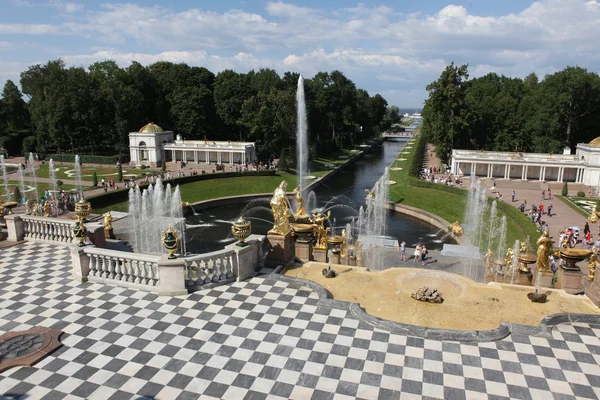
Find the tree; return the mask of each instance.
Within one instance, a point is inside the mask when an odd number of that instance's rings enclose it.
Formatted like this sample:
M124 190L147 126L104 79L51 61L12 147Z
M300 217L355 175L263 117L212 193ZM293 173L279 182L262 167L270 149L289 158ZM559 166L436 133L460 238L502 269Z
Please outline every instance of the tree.
M566 181L563 185L561 194L566 197L567 196L568 196L569 189L568 188L568 184Z
M19 186L15 187L13 194L14 201L21 203L22 201L22 197L23 197L19 187L17 187Z
M98 179L96 171L94 171L93 174L92 181L92 185L93 187L97 187L98 185Z
M117 180L118 182L122 182L123 180L123 172L121 164L119 162L117 169L118 169L117 174Z
M436 154L446 163L454 146L461 148L468 148L467 119L464 105L466 92L465 83L469 78L467 65L458 66L451 62L442 73L438 80L428 85L429 97L426 101L422 114L424 119L422 129L423 134L436 146Z

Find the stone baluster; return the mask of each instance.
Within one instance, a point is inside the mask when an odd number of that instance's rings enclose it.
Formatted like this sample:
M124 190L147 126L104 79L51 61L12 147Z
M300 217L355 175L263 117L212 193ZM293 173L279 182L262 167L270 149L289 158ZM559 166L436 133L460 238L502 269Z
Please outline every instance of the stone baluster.
M208 278L207 267L206 263L202 260L199 265L199 281L197 281L197 284L202 284L206 283Z
M90 260L90 275L94 277L98 277L100 272L99 269L99 265L98 256L94 254L95 255L91 255Z

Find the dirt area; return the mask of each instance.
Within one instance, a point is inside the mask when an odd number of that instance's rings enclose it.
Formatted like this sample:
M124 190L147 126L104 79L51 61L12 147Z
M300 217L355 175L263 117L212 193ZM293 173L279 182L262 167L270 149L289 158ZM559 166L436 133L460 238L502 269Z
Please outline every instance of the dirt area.
M358 303L370 314L380 318L408 324L437 328L464 330L488 330L496 328L502 322L509 322L533 326L537 326L545 316L561 313L577 313L600 314L600 310L587 297L570 295L561 290L544 290L549 300L546 304L532 303L527 297L527 293L532 292L533 287L519 287L515 285L487 284L479 284L462 276L433 270L406 268L396 268L375 272L369 272L361 268L344 266L332 266L338 274L337 278L330 279L323 277L322 270L328 265L321 263L313 262L292 267L285 271L285 275L315 281L328 290L334 299ZM429 304L412 299L410 295L422 286L437 287L445 301L441 304Z

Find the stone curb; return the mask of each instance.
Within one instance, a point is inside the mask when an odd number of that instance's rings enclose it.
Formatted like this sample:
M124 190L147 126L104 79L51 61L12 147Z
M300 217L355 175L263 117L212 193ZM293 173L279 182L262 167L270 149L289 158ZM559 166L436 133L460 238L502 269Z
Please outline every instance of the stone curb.
M499 341L512 334L520 334L532 336L552 337L552 329L557 325L565 323L576 323L580 322L600 324L600 315L586 314L556 314L545 317L538 327L502 322L497 328L490 330L459 330L431 328L385 320L371 315L362 309L358 303L347 302L330 298L329 293L324 287L313 281L281 275L281 271L273 272L266 277L292 284L298 284L307 287L316 292L319 298L318 306L345 310L350 312L355 318L376 328L389 331L397 334L420 337L427 339L446 341L473 342L482 342Z

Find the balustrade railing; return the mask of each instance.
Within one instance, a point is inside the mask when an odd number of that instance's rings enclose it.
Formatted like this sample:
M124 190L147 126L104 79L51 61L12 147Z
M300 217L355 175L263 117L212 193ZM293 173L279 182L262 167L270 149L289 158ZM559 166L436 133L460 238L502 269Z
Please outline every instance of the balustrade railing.
M218 250L220 251L211 252L185 258L186 262L184 273L187 288L199 288L206 284L215 283L231 279L234 277L234 271L233 262L234 264L235 251L230 249Z
M24 239L56 242L68 244L74 242L74 237L71 227L72 229L73 222L68 220L48 217L41 217L22 215L21 218L24 224Z
M84 252L90 257L89 264L89 271L88 280L92 282L99 282L151 291L156 291L160 279L158 263L160 256L145 255L112 250L108 250L95 247L85 247Z

